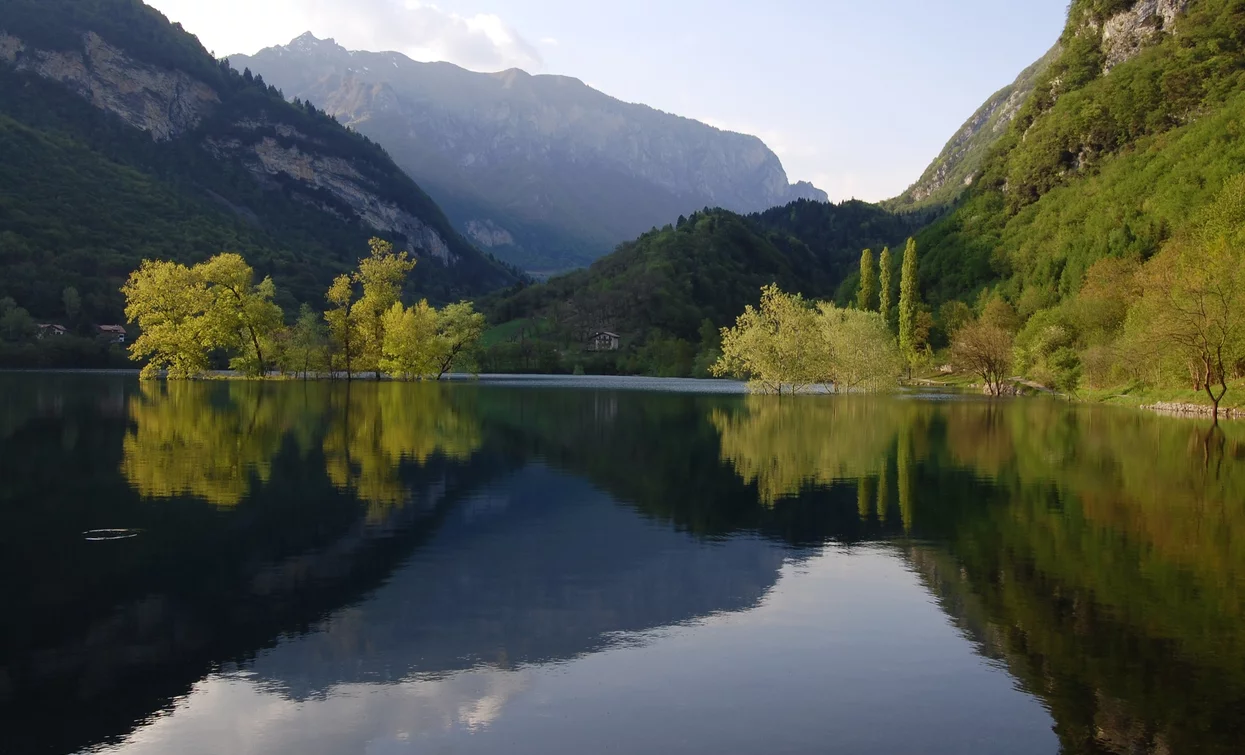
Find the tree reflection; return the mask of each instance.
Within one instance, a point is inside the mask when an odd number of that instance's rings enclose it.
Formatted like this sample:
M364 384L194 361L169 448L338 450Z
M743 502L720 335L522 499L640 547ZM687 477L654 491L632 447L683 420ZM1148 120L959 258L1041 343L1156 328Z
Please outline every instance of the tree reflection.
M1065 753L1237 753L1245 730L1239 711L1245 702L1245 427L1231 425L1208 432L1205 425L1136 412L1031 401L1005 403L872 401L818 398L801 401L754 398L737 410L718 408L709 417L720 436L721 455L744 483L756 486L759 506L819 503L846 508L852 505L818 493L845 481L857 483L853 519L885 521L897 511L907 537L895 540L950 612L972 627L985 652L1004 659L1015 676L1051 709ZM830 539L846 538L849 529L824 533ZM844 519L831 516L820 520L844 528Z
M133 488L146 498L198 497L220 507L236 507L257 486L269 481L274 460L288 441L303 457L322 452L326 473L334 485L376 508L407 502L410 494L401 472L404 463L423 467L434 454L459 461L468 459L482 442L476 418L455 408L443 386L384 384L345 386L323 384L279 385L233 381L144 383L128 404L131 427L123 439L122 473Z
M753 395L740 410L716 409L710 419L720 435L721 459L731 464L744 483L756 485L760 502L772 507L779 499L797 496L804 488L879 478L879 518L884 519L888 490L887 472L891 457L898 454L900 499L906 505L904 489L912 453L910 426L921 421L922 410L916 405L881 399L850 397L845 399L818 397L783 399Z
M132 425L123 440L122 474L142 496L152 498L195 496L221 507L234 507L245 497L254 481L265 482L270 476L272 459L279 450L286 430L286 417L279 410L278 402L266 394L263 384L239 381L222 385L175 381L167 383L143 382L140 392L130 398L129 413Z
M411 493L400 475L403 462L424 466L433 454L464 462L481 447L482 439L479 423L473 415L456 408L450 399L449 388L438 384L373 383L349 386L333 395L330 404L330 422L322 444L328 474L334 485L349 491L368 504L371 517L379 516L387 507L405 503Z

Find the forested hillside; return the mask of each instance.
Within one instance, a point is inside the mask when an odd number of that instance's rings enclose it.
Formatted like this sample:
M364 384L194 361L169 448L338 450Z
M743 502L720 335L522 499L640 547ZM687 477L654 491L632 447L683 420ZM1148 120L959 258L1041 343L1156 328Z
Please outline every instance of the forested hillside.
M262 275L272 275L287 310L297 301L321 302L329 282L367 252L367 238L378 234L419 255L421 263L413 285L419 292L443 301L513 283L516 273L479 252L455 232L439 208L374 144L312 107L288 103L260 78L216 62L192 36L137 0L1 0L0 5L0 274L0 292L42 319L64 318L64 290L73 287L81 296L83 320L98 322L121 321L121 281L144 257L196 262L225 250L243 253Z
M1004 292L1028 315L1078 290L1090 265L1104 256L1148 258L1221 189L1226 178L1245 170L1245 149L1238 135L1245 107L1245 3L1233 0L1143 2L1083 0L1072 4L1059 58L1052 64L983 169L983 175L960 208L919 236L925 254L921 275L935 300L966 295L1002 279Z
M673 225L651 231L583 270L498 297L489 307L492 321L501 325L507 343L495 344L496 368L536 369L536 362L513 364L521 347L536 351L543 347L569 353L572 360L587 360L598 370L683 375L695 372L717 347L718 329L732 323L744 306L758 301L761 287L772 283L814 297L831 298L859 264L861 248L900 244L914 229L910 220L858 201L837 205L803 200L748 217L717 209L697 212ZM600 330L620 334L623 345L618 354L580 356L589 337ZM545 354L543 368L572 368Z
M982 176L951 214L918 234L925 298L937 305L957 298L981 308L992 299L999 325L1015 334L1014 369L1063 388L1116 385L1127 381L1203 389L1239 376L1243 365L1234 363L1240 322L1245 312L1234 285L1244 264L1238 242L1245 211L1241 174L1245 173L1245 145L1240 134L1245 111L1245 3L1238 0L1080 0L1071 5L1058 59L1052 63L983 167Z

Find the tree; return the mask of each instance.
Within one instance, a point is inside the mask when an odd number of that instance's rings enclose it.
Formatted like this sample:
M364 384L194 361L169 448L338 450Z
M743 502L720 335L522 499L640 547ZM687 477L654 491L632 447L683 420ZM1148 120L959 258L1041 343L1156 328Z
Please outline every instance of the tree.
M362 295L351 309L359 332L358 364L357 369L364 371L376 371L379 379L379 363L382 356L384 337L383 317L400 299L407 275L415 266L415 261L410 259L406 251L395 253L391 243L374 237L370 242L370 255L360 260L358 269L352 280L362 286Z
M864 311L872 310L875 297L876 277L874 267L873 250L867 249L862 252L860 266L860 279L857 297L857 309Z
M310 372L328 369L328 339L319 316L311 306L304 303L300 309L299 315L293 327L288 331L282 356L282 366L284 371L302 375L304 380L308 378Z
M163 369L172 380L198 377L209 368L208 354L212 349L222 346L218 339L219 333L204 316L212 302L212 296L199 273L179 263L144 260L136 271L132 272L121 290L127 301L125 312L128 321L139 325L141 334L129 347L132 360L148 360L140 374L141 379L154 379Z
M888 246L882 251L879 263L879 311L882 315L885 323L890 328L892 303L892 255Z
M77 289L71 286L64 289L62 295L62 300L67 324L71 326L77 325L80 317L82 304L81 297Z
M0 300L0 340L11 342L21 342L33 339L38 331L35 321L25 309L18 306L15 300L10 297L5 297Z
M438 314L437 323L438 329L437 342L438 369L437 380L441 378L456 366L462 366L462 362L467 358L485 330L487 323L483 314L475 312L471 302L461 302L446 307Z
M383 316L384 337L379 368L389 374L407 380L430 377L437 374L440 362L438 351L438 314L425 299L406 309L399 303L395 303Z
M903 257L901 281L901 292L899 306L899 340L900 350L909 363L909 375L911 371L911 364L916 360L918 351L923 344L918 339L917 327L920 307L920 299L918 273L917 245L914 239L909 239Z
M947 335L948 340L952 340L959 329L973 320L972 309L962 301L954 300L944 303L939 310L939 318L941 322L943 332Z
M749 305L737 319L735 326L722 330L722 356L712 369L714 375L720 377L730 375L749 379L751 389L757 392L780 394L800 392L822 381L821 329L816 313L802 296L783 293L775 284L764 287L759 308Z
M952 344L952 359L957 368L979 375L985 382L987 391L994 396L1002 395L1013 352L1013 338L1011 333L995 325L980 320L963 326L956 332Z
M902 367L902 361L893 336L880 313L838 308L833 303L819 303L817 308L822 340L823 358L820 382L837 391L851 390L878 391L893 387Z
M1013 334L1020 330L1021 320L1014 307L999 295L995 294L986 301L981 314L981 321L999 328Z
M239 254L223 253L195 266L194 272L207 287L212 302L206 314L208 325L214 332L214 342L220 347L239 352L230 362L230 367L252 376L265 376L270 365L266 355L272 352L272 335L282 326L283 314L279 306L274 303L275 287L271 278L266 276L259 284L254 284L254 271Z
M1245 363L1245 174L1229 180L1213 202L1194 220L1189 231L1169 243L1140 273L1141 297L1128 311L1124 333L1142 361L1169 366L1173 361L1188 370L1197 388L1205 391L1212 403L1216 425L1221 403L1228 391L1229 374Z
M332 371L344 370L348 382L352 379L360 340L359 329L352 306L354 291L350 275L343 274L336 278L326 294L326 299L332 307L324 314L329 331L330 342L333 346L331 365Z

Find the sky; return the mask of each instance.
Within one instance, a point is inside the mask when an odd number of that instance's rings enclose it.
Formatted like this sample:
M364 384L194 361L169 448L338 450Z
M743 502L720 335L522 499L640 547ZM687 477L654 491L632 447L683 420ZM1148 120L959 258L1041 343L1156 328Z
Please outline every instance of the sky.
M198 36L214 54L253 53L264 47L286 43L306 30L352 49L402 52L419 61L445 60L479 72L519 67L531 72L573 76L610 95L762 138L781 158L792 180L810 180L836 200L855 198L876 201L898 195L919 176L953 134L992 93L1005 86L1049 49L1062 31L1068 0L623 0L437 0L145 0Z

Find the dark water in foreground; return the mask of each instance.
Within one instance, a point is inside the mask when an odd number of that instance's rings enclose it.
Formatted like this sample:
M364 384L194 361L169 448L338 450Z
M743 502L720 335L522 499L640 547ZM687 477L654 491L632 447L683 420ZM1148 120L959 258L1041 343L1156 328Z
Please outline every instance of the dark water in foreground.
M375 385L217 383L143 386L124 376L0 374L0 753L541 753L1241 753L1245 730L1245 427L1209 434L1205 425L1121 410L945 397L775 399L638 390L638 383Z

